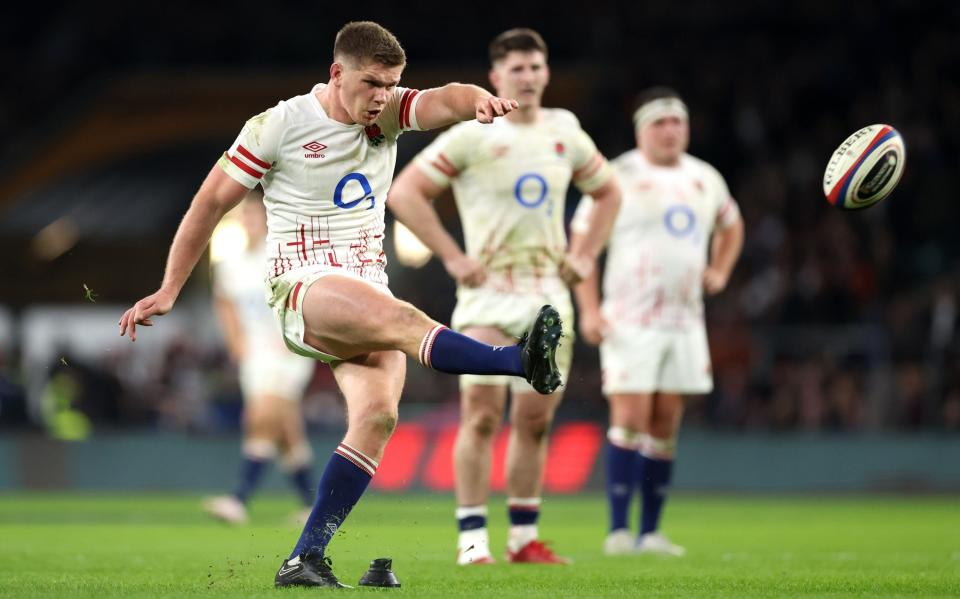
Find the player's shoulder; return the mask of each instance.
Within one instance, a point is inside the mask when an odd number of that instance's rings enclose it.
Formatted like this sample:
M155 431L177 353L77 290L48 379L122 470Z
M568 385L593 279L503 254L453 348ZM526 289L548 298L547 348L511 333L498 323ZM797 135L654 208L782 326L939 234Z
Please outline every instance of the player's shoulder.
M486 133L492 130L491 125L482 124L475 120L457 122L442 131L433 142L445 145L452 143L470 143L470 140L476 140L477 144L484 138Z
M249 119L249 123L266 125L276 127L287 127L310 121L317 120L316 100L314 93L317 87L306 93L281 100L275 105L267 109L261 113Z
M638 149L633 148L613 158L610 162L614 168L623 173L635 173L644 169L645 163Z
M566 109L553 107L554 108L542 108L544 122L552 126L574 130L581 130L580 122L574 113Z
M711 164L705 160L692 155L688 153L684 153L681 158L681 164L685 170L695 173L718 179L723 180L721 173Z

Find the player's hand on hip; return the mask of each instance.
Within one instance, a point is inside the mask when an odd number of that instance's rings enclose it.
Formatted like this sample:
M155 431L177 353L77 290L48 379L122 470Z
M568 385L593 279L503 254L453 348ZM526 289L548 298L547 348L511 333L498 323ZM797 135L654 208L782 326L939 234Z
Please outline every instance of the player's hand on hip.
M703 274L703 286L708 295L714 295L719 293L725 289L728 281L728 275L713 267L707 267Z
M483 284L487 278L487 274L484 265L475 259L465 255L461 255L444 263L445 268L452 278L460 285L468 287L477 287Z
M587 256L570 253L565 256L560 268L560 273L561 277L567 285L572 286L587 278L592 274L595 267L595 260Z
M128 334L132 342L136 340L136 325L153 326L152 317L165 314L171 310L176 298L175 293L161 289L155 293L140 300L124 313L119 322L121 336Z
M515 100L500 98L495 96L491 96L476 102L476 118L478 122L486 124L492 123L496 117L503 116L519 107L519 103Z
M608 328L608 324L600 310L594 310L585 312L580 315L579 324L580 333L584 341L589 345L596 346L602 342L606 334Z

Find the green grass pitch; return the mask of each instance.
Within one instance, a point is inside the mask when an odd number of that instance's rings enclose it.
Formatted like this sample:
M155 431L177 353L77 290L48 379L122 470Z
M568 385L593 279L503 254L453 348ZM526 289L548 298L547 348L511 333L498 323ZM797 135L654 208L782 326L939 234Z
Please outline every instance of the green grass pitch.
M460 568L453 565L455 538L452 497L422 495L370 495L362 501L330 547L335 571L345 583L355 584L373 557L391 556L403 587L398 590L360 589L345 593L384 593L414 597L513 597L558 599L568 597L960 597L960 500L955 497L760 497L677 495L668 503L664 531L689 550L683 559L638 556L607 558L600 553L605 524L605 505L602 496L546 498L541 522L541 537L552 540L558 551L577 560L573 567L506 565ZM0 494L0 597L278 597L332 592L313 589L274 590L273 575L300 530L288 520L294 504L284 497L258 497L252 507L252 525L234 529L207 520L199 510L199 497L179 495ZM491 542L498 554L505 544L506 528L502 496L491 501Z

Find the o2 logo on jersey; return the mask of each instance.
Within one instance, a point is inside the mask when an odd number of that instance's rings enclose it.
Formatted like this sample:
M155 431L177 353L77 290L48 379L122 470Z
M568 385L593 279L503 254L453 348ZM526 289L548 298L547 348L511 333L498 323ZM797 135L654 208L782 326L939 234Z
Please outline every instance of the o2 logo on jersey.
M334 201L335 205L343 209L350 209L355 207L363 201L369 201L370 205L365 209L369 210L374 208L375 204L375 200L370 183L364 175L360 173L349 173L342 178L338 183L334 192ZM349 192L354 192L358 185L360 193L358 199L343 201L344 190L349 186ZM355 193L351 193L352 197L357 197ZM352 182L356 183L353 185L348 185Z
M694 212L689 206L682 204L676 204L669 207L664 214L664 224L668 232L675 237L682 238L692 235L696 229L696 217Z
M531 209L539 207L547 198L549 189L546 180L540 175L536 173L527 173L520 176L515 185L514 190L514 195L517 202L526 208ZM548 214L552 213L552 202L548 202Z

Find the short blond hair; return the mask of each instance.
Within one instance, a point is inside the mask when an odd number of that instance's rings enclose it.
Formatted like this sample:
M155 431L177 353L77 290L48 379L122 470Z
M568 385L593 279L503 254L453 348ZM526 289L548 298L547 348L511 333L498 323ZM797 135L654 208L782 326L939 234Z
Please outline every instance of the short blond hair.
M378 24L371 21L348 22L337 34L334 46L334 60L352 59L360 64L371 60L386 66L402 66L406 64L406 55L399 41L390 31Z

